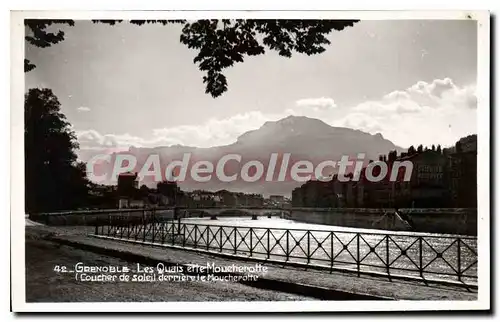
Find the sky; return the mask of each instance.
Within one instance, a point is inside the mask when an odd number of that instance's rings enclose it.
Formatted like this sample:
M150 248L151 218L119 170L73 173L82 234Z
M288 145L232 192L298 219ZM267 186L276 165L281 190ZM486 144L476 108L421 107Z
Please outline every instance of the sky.
M225 71L228 82L228 92L215 99L204 92L203 74L193 62L196 52L180 43L181 25L151 25L137 26L125 23L112 26L76 20L74 27L59 26L65 33L65 41L47 48L39 48L26 44L26 57L38 67L26 75L25 88L50 87L61 102L61 109L76 132L81 149L151 147L178 144L201 147L208 147L233 143L244 132L258 128L265 122L277 120L290 115L301 115L320 119L333 126L347 127L381 135L404 148L415 144L451 146L461 137L477 132L475 91L477 74L477 29L475 20L381 20L377 21L362 21L340 32L334 31L328 37L331 43L323 54L310 56L295 54L289 59L267 49L265 56L249 57Z

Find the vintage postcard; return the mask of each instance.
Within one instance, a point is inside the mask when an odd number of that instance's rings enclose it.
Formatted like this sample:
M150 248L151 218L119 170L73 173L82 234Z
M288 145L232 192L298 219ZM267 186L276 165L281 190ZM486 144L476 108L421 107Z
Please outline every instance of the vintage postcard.
M472 11L383 12L315 11L267 11L31 12L11 12L12 84L11 164L12 310L16 312L95 311L235 312L302 311L490 310L489 107L489 13Z

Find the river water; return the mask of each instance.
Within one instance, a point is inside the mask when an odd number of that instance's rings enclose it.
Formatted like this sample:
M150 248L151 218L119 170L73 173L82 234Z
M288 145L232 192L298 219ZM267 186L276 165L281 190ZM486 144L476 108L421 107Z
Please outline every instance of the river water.
M230 226L245 227L264 228L287 229L314 230L320 230L340 232L352 232L373 233L397 235L420 235L416 233L404 231L394 231L374 229L368 229L348 227L316 224L306 223L288 219L284 219L277 217L268 218L267 216L259 216L257 220L252 220L251 217L225 217L219 216L216 220L212 220L206 217L202 218L185 218L181 220L184 223L203 225ZM425 233L426 236L444 236L456 237L453 235L449 235L433 233Z

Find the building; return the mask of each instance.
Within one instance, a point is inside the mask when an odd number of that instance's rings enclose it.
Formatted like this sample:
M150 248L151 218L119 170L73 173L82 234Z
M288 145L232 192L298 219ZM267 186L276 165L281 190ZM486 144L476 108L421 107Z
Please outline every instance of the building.
M181 198L182 192L180 188L181 187L178 187L177 183L173 181L162 181L157 184L157 192L161 195L166 197L166 199L162 198L162 202L167 202L167 205L173 205L178 204Z
M216 192L216 193L219 198L221 205L229 207L234 206L237 204L237 197L235 193L227 190L220 190Z
M239 192L241 193L236 193L236 203L238 206L247 207L262 207L264 204L264 199L262 195L260 194L249 194L243 193Z
M339 208L347 207L351 207L349 208L355 207L356 202L355 183L353 180L352 182L353 174L351 173L345 175L346 178L348 178L348 181L338 181L338 176L336 173L332 178L331 185L333 190L335 203L335 207L341 207Z
M458 141L455 146L455 151L450 154L448 159L450 171L450 196L453 207L466 208L473 208L477 207L477 135L471 135Z
M258 194L247 194L240 192L233 192L225 190L220 190L216 192L201 190L196 190L188 194L189 198L188 205L198 207L235 207L233 206L262 207L264 204L264 199L262 195Z
M213 207L218 206L218 203L220 203L221 198L218 196L213 192L202 190L195 190L189 194L191 200L190 204L197 207Z
M338 196L334 192L332 183L329 181L310 180L305 183L301 186L296 188L292 191L292 207L319 207L323 208L334 207L338 207L339 203Z
M269 205L272 206L279 207L283 206L286 202L285 201L285 197L281 195L270 195L269 198Z
M411 161L413 165L413 169L410 180L405 182L401 176L394 182L392 182L394 198L394 206L399 208L406 207L426 208L433 207L448 207L450 204L448 160L446 156L437 151L427 150L413 155L401 157L396 161Z
M380 181L376 182L369 181L366 177L366 168L362 170L359 181L353 183L353 196L351 204L352 207L365 208L386 208L393 207L394 201L394 197L393 186L388 175ZM377 175L377 170L375 170L380 168L374 168L374 175Z
M145 206L146 204L144 200L139 199L121 198L120 198L118 202L118 208L121 209L140 208L146 207Z
M138 188L139 183L138 181L138 177L137 173L127 172L119 174L118 179L117 185L118 203L118 208L131 208L131 206L135 200L139 200L140 194Z
M117 182L117 188L118 194L120 198L134 198L136 194L138 187L139 182L138 181L138 173L127 172L119 174Z
M380 160L387 165L387 174L380 180L376 182L368 180L366 174L367 167L363 168L359 176L359 180L353 180L353 174L347 174L348 181L339 181L337 175L333 176L331 181L324 182L311 180L292 191L292 207L317 207L362 208L445 207L449 207L450 203L448 157L437 151L427 150L409 155L403 153L398 157L393 153L389 159ZM403 166L399 167L394 179L392 173L396 162L410 161L413 166L409 182L404 181L406 171L411 171ZM469 172L467 176L463 173L463 164L459 172L463 182L472 182L471 179L462 179L472 175L475 170ZM381 167L377 166L372 169L373 177L380 175ZM458 194L464 195L472 191L463 188ZM462 152L461 162L468 160ZM467 201L473 197L466 197ZM460 186L459 182L455 183Z

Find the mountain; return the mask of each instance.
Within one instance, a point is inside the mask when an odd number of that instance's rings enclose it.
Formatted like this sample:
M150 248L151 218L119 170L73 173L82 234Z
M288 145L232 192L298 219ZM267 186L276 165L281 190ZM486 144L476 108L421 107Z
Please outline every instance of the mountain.
M368 133L347 128L333 127L320 120L300 116L290 116L274 122L267 122L258 129L241 134L235 142L229 145L206 148L188 147L179 145L166 147L144 148L131 147L127 153L136 156L138 163L138 172L150 154L156 154L160 156L162 172L171 160L181 160L184 153L191 153L190 167L196 161L204 160L212 162L215 166L221 157L228 154L238 154L243 158L239 164L234 160L227 163L224 171L229 175L240 171L243 164L249 161L257 160L263 163L265 170L261 180L251 183L239 180L228 183L219 181L214 174L209 182L200 183L193 180L187 180L179 184L182 189L187 190L201 189L214 191L222 189L236 191L260 193L265 195L274 194L290 195L293 189L303 183L290 179L289 174L292 164L299 160L307 160L312 162L314 166L326 160L338 161L344 154L352 158L357 158L358 153L365 153L365 160L373 159L377 160L379 155L386 154L391 150L404 151L379 134L372 135ZM278 160L272 181L264 181L271 153L278 153ZM284 153L291 153L286 179L282 182L277 181L278 174ZM142 183L154 188L155 184L152 177L146 177ZM113 153L112 160L116 157L117 153ZM111 167L106 170L111 174Z

